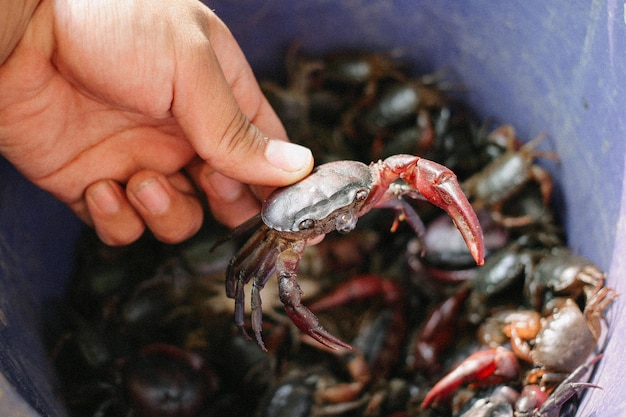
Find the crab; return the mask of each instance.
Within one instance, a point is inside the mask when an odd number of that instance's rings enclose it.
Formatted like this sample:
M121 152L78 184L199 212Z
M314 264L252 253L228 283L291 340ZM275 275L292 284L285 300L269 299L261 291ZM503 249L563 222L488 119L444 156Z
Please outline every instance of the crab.
M505 310L494 316L485 324L493 330L498 322L505 327L501 329L510 340L511 350L500 346L476 352L463 361L460 365L436 383L426 396L422 404L424 409L447 397L464 383L471 383L475 386L498 383L518 379L520 367L517 358L529 363L534 367L526 373L525 384L539 384L541 389L551 394L559 384L564 383L556 392L556 398L552 398L543 415L553 415L553 409L559 407L578 390L597 386L581 382L577 382L583 372L600 358L594 353L598 348L598 340L604 318L604 312L618 296L612 288L599 286L585 306L584 311L570 298L554 298L545 305L547 315L543 317L533 310ZM490 337L491 341L497 342L496 338Z
M374 208L391 208L397 213L392 231L400 220L405 220L420 237L424 232L424 225L410 204L401 197L426 200L446 211L454 221L477 264L484 263L484 247L482 231L474 210L463 193L455 175L451 170L432 161L408 154L398 154L368 165L355 161L336 161L318 166L311 175L293 185L277 189L263 203L261 212L234 230L232 235L237 236L256 227L257 229L230 262L226 272L226 295L235 300L235 324L246 337L250 338L244 326L245 297L244 288L251 280L251 326L258 344L265 349L261 334L262 318L261 291L272 275L277 274L280 299L291 321L300 329L322 344L334 349L351 347L325 330L314 313L301 303L302 292L296 280L298 265L308 241L333 231L347 233L354 229L359 218Z
M495 212L494 220L510 227L518 227L530 224L533 220L532 216L508 217L501 213L502 205L520 192L525 185L533 181L538 184L544 207L549 206L553 185L553 181L549 172L534 161L538 157L559 160L555 153L536 150L537 145L545 138L543 134L519 147L513 126L505 125L495 130L491 135L495 141L498 136L507 142L507 151L493 160L480 171L463 181L462 188L476 209L489 208Z

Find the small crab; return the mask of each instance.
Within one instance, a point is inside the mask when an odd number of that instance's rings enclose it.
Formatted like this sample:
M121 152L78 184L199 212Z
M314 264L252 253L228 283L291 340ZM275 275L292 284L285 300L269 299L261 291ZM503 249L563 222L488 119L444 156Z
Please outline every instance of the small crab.
M525 291L528 295L531 305L538 311L544 303L547 295L567 296L575 300L583 295L586 304L604 285L605 273L590 260L582 256L573 253L570 249L562 247L555 247L541 257L532 274L526 280Z
M545 309L549 314L540 321L534 330L525 323L521 322L525 335L518 328L520 322L513 323L507 331L511 336L511 347L518 357L534 365L535 369L529 372L527 379L533 380L545 379L548 383L559 378L561 374L571 372L586 361L598 346L604 319L604 310L609 307L617 295L611 288L605 287L598 289L595 295L591 297L583 310L570 298L555 298L547 303Z
M484 207L491 208L497 212L496 218L507 223L519 226L528 224L532 219L526 215L516 219L504 217L500 212L502 204L522 190L525 185L531 181L535 181L539 186L544 206L548 206L551 196L554 181L548 171L535 163L535 158L540 157L558 160L557 156L553 153L540 151L535 149L545 136L541 135L519 147L515 135L514 129L510 125L505 125L492 132L493 137L502 136L508 143L508 149L505 153L493 160L480 171L476 173L462 183L462 188L474 206L477 210Z
M373 208L391 208L397 212L396 220L406 220L419 237L424 234L424 226L418 215L402 196L427 200L445 210L453 219L477 263L482 264L484 260L484 248L482 231L475 213L461 189L454 173L442 165L413 155L399 154L368 165L355 161L338 161L320 165L311 175L297 183L277 190L264 202L260 213L237 228L232 234L237 235L261 225L229 263L226 274L226 294L235 300L235 323L244 335L245 285L252 280L251 301L251 323L257 342L264 348L261 335L262 313L260 292L270 277L276 273L279 286L279 297L292 321L303 331L321 343L331 348L350 347L324 329L315 315L301 303L302 292L296 280L298 266L307 241L335 230L346 233L354 229L358 219ZM396 183L401 178L405 183Z

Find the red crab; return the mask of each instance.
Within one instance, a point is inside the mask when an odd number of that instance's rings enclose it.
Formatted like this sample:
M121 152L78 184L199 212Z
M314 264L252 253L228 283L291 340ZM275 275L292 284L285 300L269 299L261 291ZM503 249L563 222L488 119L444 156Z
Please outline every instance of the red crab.
M245 285L252 280L251 301L252 328L260 346L264 348L261 334L262 314L260 293L270 277L276 272L279 285L279 297L292 321L303 331L324 345L333 348L349 346L325 330L315 315L301 303L302 292L296 280L298 265L308 240L335 230L346 233L354 229L359 218L374 208L391 208L397 212L396 222L404 219L420 237L424 231L424 225L417 214L403 196L426 200L445 210L453 218L477 264L483 264L484 248L482 231L475 213L462 191L454 172L439 164L413 155L400 154L368 165L355 161L337 161L321 165L308 177L293 185L276 190L264 203L260 214L238 227L233 233L237 235L259 225L261 226L234 257L227 268L226 291L228 296L235 299L235 323L247 337L244 327ZM400 178L405 183L397 183Z

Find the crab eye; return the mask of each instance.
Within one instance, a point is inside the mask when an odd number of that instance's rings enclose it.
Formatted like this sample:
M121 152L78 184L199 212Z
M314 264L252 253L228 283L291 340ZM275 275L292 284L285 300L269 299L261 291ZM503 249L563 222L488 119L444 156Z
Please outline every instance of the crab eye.
M343 214L335 219L335 227L337 231L344 234L348 233L354 229L356 225L357 221L357 217L350 214Z
M363 189L361 189L357 191L355 197L355 201L362 201L366 199L368 195L369 194L367 190Z
M305 219L299 223L299 230L304 230L312 228L314 226L315 222L313 219Z

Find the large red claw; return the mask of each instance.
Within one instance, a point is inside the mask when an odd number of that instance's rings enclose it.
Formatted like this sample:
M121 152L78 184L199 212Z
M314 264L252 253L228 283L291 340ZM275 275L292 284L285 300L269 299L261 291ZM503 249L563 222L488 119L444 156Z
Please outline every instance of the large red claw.
M484 261L484 242L482 230L479 221L475 212L462 190L454 173L442 165L426 159L419 159L415 171L407 180L415 188L430 202L446 211L452 219L460 232L474 259L478 265L482 265Z
M513 352L501 347L497 347L499 348L480 351L473 354L465 360L456 368L439 381L427 394L421 405L422 410L427 408L434 403L450 395L455 389L464 384L469 383L476 383L477 385L496 384L506 381L513 380L519 376L519 364Z

